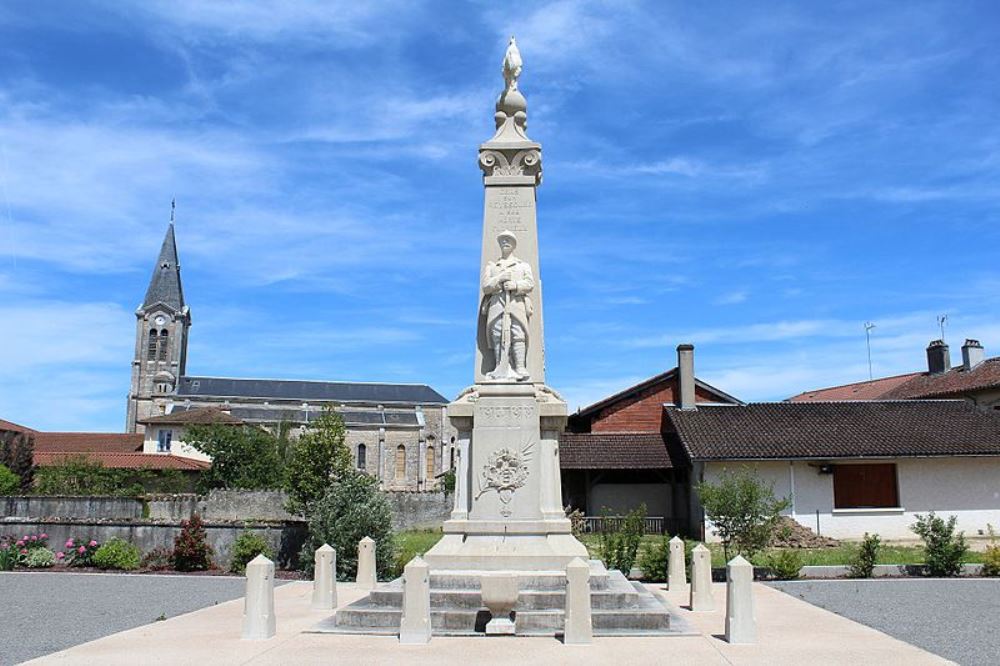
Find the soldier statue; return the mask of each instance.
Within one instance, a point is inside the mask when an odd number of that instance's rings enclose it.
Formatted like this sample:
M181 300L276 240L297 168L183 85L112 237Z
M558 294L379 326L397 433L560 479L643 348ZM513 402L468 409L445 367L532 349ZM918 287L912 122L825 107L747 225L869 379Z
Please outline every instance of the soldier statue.
M486 375L492 379L513 379L523 381L529 378L530 374L526 366L529 320L533 313L533 308L530 294L534 288L534 278L529 264L513 255L518 240L513 233L505 230L497 238L501 253L500 259L486 264L482 279L483 299L480 313L485 316L485 331L494 355L495 368Z

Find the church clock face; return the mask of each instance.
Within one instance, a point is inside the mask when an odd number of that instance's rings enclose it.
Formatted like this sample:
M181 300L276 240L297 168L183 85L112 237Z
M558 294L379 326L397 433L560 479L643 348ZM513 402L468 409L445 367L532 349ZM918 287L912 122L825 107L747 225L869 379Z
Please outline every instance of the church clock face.
M160 315L155 318L155 322L158 326L162 326L166 323L166 319L164 316Z

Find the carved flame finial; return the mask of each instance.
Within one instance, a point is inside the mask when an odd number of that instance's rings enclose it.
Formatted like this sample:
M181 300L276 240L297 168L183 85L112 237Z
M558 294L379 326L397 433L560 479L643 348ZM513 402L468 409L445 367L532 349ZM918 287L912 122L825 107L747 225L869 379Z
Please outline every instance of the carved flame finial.
M515 36L511 36L503 61L503 74L505 82L505 93L518 90L518 79L522 70L523 62L515 40Z

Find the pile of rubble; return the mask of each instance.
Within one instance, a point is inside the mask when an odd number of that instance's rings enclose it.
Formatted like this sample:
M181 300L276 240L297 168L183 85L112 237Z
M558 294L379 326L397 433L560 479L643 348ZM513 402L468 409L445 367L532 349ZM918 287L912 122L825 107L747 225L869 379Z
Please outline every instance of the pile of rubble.
M841 544L837 540L819 535L807 527L788 517L782 516L779 521L775 532L776 536L771 546L782 548L813 548L836 547Z

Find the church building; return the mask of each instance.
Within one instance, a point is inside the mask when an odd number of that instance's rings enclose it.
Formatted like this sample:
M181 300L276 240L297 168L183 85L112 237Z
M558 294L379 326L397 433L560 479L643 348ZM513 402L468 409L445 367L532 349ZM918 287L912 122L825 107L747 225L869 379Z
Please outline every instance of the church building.
M143 303L136 311L136 335L127 410L126 432L146 434L146 452L204 458L197 450L183 444L183 426L202 421L213 412L215 421L261 425L270 429L285 425L301 432L330 404L343 416L347 432L346 440L358 468L379 478L383 490L427 490L439 487L441 474L453 467L455 436L444 415L448 400L428 385L210 377L187 374L187 346L192 317L183 293L173 221L169 224Z

